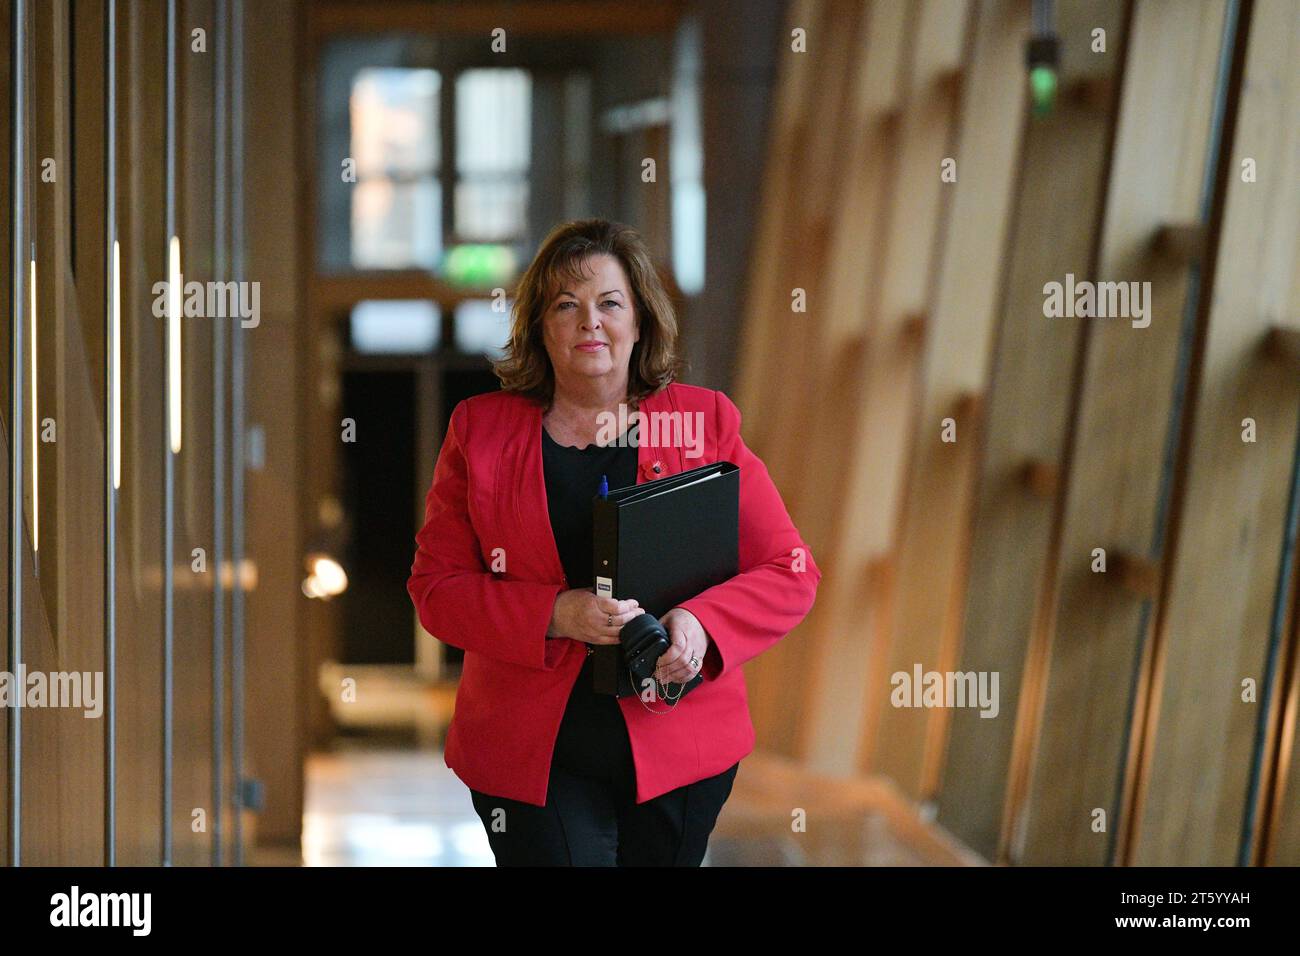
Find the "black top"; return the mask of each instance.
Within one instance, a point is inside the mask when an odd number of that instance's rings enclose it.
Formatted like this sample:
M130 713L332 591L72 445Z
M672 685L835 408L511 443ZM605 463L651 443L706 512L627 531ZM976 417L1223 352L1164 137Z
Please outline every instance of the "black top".
M542 435L544 477L550 522L569 589L592 587L594 583L593 566L593 517L592 498L598 494L602 474L607 478L608 491L635 484L639 450L632 444L619 445L627 431L614 444L603 446L593 443L583 447L561 445L552 438L543 424ZM617 645L589 645L589 652L574 692L593 689L593 655L601 655L601 672L607 681L611 680L622 654Z
M606 476L609 491L636 483L637 448L631 444L601 446L593 443L583 448L561 445L554 440L543 426L543 462L549 517L569 589L593 586L593 524L592 499L599 491L601 476Z

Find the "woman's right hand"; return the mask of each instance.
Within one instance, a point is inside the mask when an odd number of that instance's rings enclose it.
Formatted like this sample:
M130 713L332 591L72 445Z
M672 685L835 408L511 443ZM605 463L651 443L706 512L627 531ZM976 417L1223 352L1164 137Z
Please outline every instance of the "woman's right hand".
M635 599L620 600L598 596L590 589L570 589L557 594L546 637L565 637L595 645L618 644L621 626L644 613Z

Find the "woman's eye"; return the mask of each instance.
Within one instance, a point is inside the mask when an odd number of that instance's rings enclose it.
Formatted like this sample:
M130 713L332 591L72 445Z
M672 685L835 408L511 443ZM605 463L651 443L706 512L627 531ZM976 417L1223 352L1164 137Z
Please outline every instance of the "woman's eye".
M562 311L567 309L567 307L576 305L576 303L571 300L566 300L558 304L557 308ZM621 303L617 300L607 299L600 303L604 306L610 306L621 307Z

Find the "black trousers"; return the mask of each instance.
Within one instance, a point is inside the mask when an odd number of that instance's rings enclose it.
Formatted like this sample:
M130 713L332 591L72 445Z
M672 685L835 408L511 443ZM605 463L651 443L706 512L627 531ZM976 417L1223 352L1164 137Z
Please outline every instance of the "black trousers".
M470 789L473 805L485 828L498 866L700 866L720 810L731 792L739 763L719 774L676 789L639 805L635 803L635 772L626 725L615 696L592 692L590 655L568 700L555 747L549 779L547 802L544 808Z

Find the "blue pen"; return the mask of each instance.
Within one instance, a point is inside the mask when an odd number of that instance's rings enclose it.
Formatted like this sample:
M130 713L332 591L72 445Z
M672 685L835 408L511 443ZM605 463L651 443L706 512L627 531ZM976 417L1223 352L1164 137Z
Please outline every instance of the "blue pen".
M601 498L607 498L608 490L608 484L606 475L602 475L599 487L598 493Z

